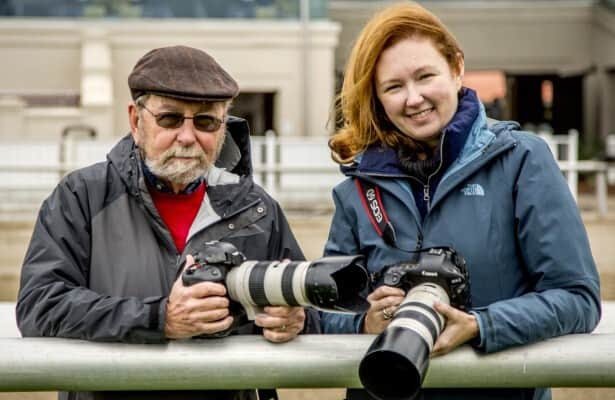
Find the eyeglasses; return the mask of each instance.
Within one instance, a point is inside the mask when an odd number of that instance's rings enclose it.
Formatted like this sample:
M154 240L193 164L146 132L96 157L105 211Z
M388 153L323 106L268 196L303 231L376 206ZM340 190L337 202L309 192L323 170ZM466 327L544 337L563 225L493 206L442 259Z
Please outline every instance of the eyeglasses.
M167 129L176 129L182 126L185 119L192 119L194 125L197 130L205 132L216 132L224 122L224 121L214 116L203 114L198 114L191 117L184 116L183 114L176 112L163 112L156 114L154 113L142 104L138 105L149 112L155 119L158 126Z

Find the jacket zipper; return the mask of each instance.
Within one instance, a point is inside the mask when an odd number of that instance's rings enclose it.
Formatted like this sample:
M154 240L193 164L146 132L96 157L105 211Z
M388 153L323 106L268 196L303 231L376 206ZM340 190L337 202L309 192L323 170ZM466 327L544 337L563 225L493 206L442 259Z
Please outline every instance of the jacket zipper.
M429 213L431 205L430 186L430 182L431 178L435 176L439 172L443 165L443 152L444 142L446 135L444 132L441 139L439 148L440 152L440 162L438 166L434 172L427 177L427 182L424 186L423 190L424 196L423 200L426 202L427 213Z
M430 202L430 192L429 194L430 186L428 182L423 188L423 193L424 195L423 200L426 202L427 206L427 210L429 210Z

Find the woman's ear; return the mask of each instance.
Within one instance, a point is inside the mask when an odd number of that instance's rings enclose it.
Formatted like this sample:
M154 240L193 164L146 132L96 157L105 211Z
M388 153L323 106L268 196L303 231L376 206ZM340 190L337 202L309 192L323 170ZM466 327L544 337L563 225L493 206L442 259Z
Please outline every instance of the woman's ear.
M457 83L457 91L461 90L463 83L463 78L465 70L465 65L462 53L457 55L458 61L458 68Z

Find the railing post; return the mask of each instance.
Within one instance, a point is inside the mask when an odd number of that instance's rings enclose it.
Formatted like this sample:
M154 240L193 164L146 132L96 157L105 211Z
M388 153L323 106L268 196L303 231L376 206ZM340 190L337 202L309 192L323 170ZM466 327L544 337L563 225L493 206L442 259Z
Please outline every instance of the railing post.
M538 134L547 144L552 153L554 158L558 161L559 161L559 159L556 142L555 144L552 134L548 132L543 131L538 133Z
M22 138L27 134L24 129L25 125L24 119L25 111L27 104L23 100L16 96L0 96L0 138L10 138L13 136Z
M598 205L598 211L600 215L606 215L608 211L608 206L607 201L608 197L607 180L607 170L602 170L596 172L596 194Z
M607 180L608 184L615 184L615 133L607 134L606 141L606 145L607 163L608 161L607 168Z
M570 129L568 133L567 158L569 168L567 177L568 183L573 195L575 201L578 201L578 167L577 163L578 159L578 140L579 132L575 129Z
M277 174L276 167L277 165L276 156L277 138L275 132L272 130L267 130L265 133L265 178L264 183L267 190L274 198L277 194L277 184L276 186L277 178Z

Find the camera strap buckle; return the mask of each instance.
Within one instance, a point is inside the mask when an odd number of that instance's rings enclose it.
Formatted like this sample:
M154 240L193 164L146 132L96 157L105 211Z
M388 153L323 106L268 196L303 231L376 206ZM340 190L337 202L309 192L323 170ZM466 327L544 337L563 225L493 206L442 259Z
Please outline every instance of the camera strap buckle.
M396 234L394 228L389 219L385 210L381 199L379 187L368 181L363 181L356 177L355 183L360 195L361 200L370 221L378 235L389 245L396 248Z

